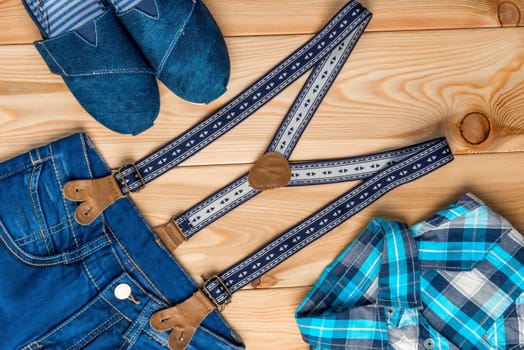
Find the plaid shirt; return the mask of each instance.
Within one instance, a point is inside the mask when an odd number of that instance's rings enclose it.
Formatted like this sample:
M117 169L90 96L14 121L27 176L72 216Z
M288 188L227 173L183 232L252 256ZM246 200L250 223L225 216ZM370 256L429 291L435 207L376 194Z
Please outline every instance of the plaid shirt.
M456 203L425 221L410 228L403 224L375 218L352 244L327 268L296 312L297 321L304 340L315 349L518 349L524 348L524 237L505 220L472 195L466 195Z

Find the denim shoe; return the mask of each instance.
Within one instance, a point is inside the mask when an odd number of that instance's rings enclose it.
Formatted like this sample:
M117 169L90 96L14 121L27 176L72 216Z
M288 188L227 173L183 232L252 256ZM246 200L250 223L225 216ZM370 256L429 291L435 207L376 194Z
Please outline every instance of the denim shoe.
M160 105L158 87L153 71L133 41L122 27L112 9L104 6L99 0L71 0L67 1L49 0L23 0L24 5L42 33L44 40L33 43L53 73L60 75L83 108L104 126L116 132L135 135L151 127L158 114ZM95 4L99 6L89 10L86 4Z
M214 100L224 93L230 76L230 66L227 48L222 34L212 16L201 0L107 0L114 7L119 19L134 39L156 72L157 77L171 90L180 97L188 101L196 103L208 103Z

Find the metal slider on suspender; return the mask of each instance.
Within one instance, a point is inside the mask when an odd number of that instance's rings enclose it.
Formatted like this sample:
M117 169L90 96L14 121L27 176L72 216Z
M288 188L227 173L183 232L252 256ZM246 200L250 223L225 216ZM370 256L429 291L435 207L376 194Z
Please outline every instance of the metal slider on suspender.
M277 152L268 152L257 160L252 168L249 172L248 179L250 185L257 190L262 191L283 187L287 185L291 179L291 168L287 159L281 154Z
M74 180L67 183L64 187L63 193L66 198L72 201L81 202L75 211L75 218L78 223L82 225L88 225L95 221L98 216L108 207L114 203L118 199L125 197L114 175L117 173L124 179L121 171L122 167L109 175L101 178L95 179ZM142 185L139 190L145 187L145 182L136 165L132 164ZM124 183L128 191L128 194L132 192L127 184L124 180Z
M218 310L223 311L228 304L231 303L232 297L232 293L230 290L223 281L218 275L214 275L209 278L204 280L202 288L203 291L209 299L216 306ZM207 287L208 287L213 280L216 280L219 284L221 289L228 294L228 296L225 302L221 303L220 303L216 300L215 296L210 293Z
M140 192L146 185L146 183L143 177L135 163L130 163L120 167L115 173L118 174L124 185L127 190L127 194ZM140 186L137 190L132 191L127 182L121 170L129 166L133 167L137 177L140 182Z

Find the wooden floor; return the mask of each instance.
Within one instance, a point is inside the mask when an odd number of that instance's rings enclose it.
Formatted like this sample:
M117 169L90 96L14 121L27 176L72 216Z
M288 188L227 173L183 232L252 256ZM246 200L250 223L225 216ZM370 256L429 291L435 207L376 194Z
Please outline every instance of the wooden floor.
M300 336L293 318L294 311L326 265L347 246L372 217L380 216L413 223L426 217L467 192L473 192L524 232L524 27L524 0L362 0L374 14L372 22L293 153L292 160L306 160L356 155L407 145L441 135L447 136L456 155L454 162L422 179L397 189L270 273L256 290L247 288L237 293L223 314L240 334L250 349L307 349ZM161 113L154 127L137 137L117 135L98 125L80 107L59 77L51 74L31 43L40 37L18 0L0 0L0 160L82 129L87 131L111 166L116 167L147 154L202 119L252 82L306 40L346 2L341 0L205 0L226 36L232 63L232 78L226 94L208 106L191 105L179 99L165 88L161 88ZM133 198L152 225L161 224L246 171L263 152L299 88L296 83L240 126ZM336 184L322 186L281 189L264 193L212 225L181 247L175 254L196 279L222 270L355 184Z

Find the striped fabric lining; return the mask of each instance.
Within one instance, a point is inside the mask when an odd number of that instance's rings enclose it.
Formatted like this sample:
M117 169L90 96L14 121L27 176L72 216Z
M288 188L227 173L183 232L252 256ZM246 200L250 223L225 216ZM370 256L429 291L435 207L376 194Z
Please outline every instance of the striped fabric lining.
M122 13L132 8L141 2L143 0L109 0L114 7L116 12L118 13Z
M24 0L38 22L43 32L49 37L55 37L63 33L77 29L89 22L104 12L104 7L100 0Z

